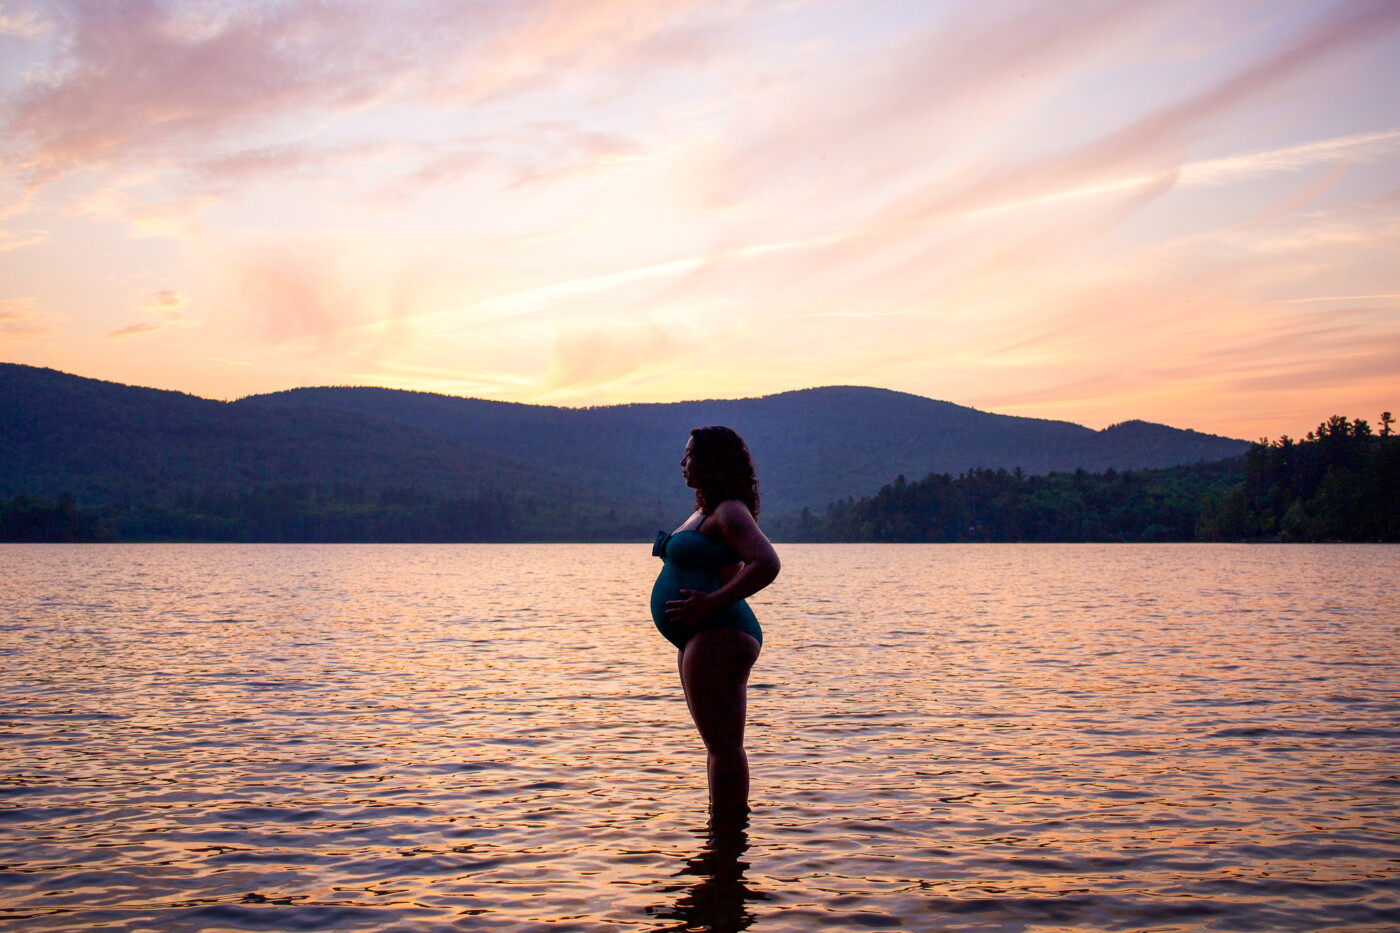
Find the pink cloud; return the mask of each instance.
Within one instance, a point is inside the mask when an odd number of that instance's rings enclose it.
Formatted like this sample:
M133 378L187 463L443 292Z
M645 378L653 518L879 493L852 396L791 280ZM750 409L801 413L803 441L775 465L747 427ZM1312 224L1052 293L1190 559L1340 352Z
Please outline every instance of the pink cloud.
M0 252L26 247L44 241L48 235L45 231L28 231L24 233L18 233L0 228Z
M8 131L30 143L26 166L40 180L78 167L113 161L253 125L289 108L315 104L338 107L362 105L382 88L383 71L356 57L355 37L366 32L361 6L333 5L311 7L294 4L247 13L209 34L185 34L178 30L173 11L151 0L114 0L100 4L68 3L58 14L72 65L52 81L31 84L13 103ZM331 42L346 44L331 55Z
M1108 420L1120 420L1126 407L1136 415L1249 437L1263 424L1271 432L1296 431L1307 422L1279 424L1280 411L1309 412L1342 396L1372 407L1394 397L1396 357L1400 350L1395 301L1381 298L1362 306L1335 299L1331 306L1308 310L1288 300L1258 297L1257 290L1291 295L1332 271L1328 263L1339 258L1353 264L1362 258L1347 250L1330 257L1302 247L1282 259L1254 256L1213 236L1194 245L1198 253L1172 255L1159 251L1139 268L1124 270L1124 277L1096 290L1050 296L1059 308L1044 308L1028 332L999 341L993 333L975 363L1001 372L1008 387L989 385L964 401L982 407L1084 419L1099 411ZM1319 259L1324 265L1308 272L1298 268ZM1383 238L1374 252L1384 254ZM1353 407L1351 415L1368 413Z
M519 188L588 172L604 165L638 156L642 150L639 145L620 134L594 131L581 131L563 123L534 124L525 130L535 139L539 151L516 168L516 178L510 184L510 188Z
M7 35L23 39L34 39L40 37L50 28L50 24L39 20L33 10L14 15L7 14L0 10L0 35Z
M155 332L160 329L160 325L149 322L139 322L111 332L106 335L106 339L123 339L147 333Z
M335 145L314 145L306 143L287 143L237 150L194 161L187 168L186 185L191 188L214 191L225 191L235 186L252 180L310 172L322 173L338 165L353 164L387 158L404 148L397 144L368 141L361 141Z
M1215 346L1203 347L1195 360L1220 376L1231 379L1231 390L1258 388L1289 388L1288 378L1296 374L1301 385L1323 373L1330 379L1348 380L1371 379L1394 372L1400 341L1400 325L1394 320L1395 306L1388 308L1332 308L1302 314L1294 313L1258 322L1250 333L1231 337L1222 334Z
M700 0L535 0L497 5L494 10L511 9L516 19L482 44L475 66L438 84L442 92L455 99L479 100L519 95L575 79L580 73L615 74L626 85L636 84L636 67L664 68L703 66L731 35L735 13L749 4L740 1L704 2ZM423 89L432 95L433 86Z
M307 112L341 113L396 99L436 99L444 103L509 93L567 80L572 68L616 63L627 48L652 42L695 10L709 10L697 0L673 3L609 0L516 0L491 4L461 0L422 0L400 4L339 3L252 5L224 9L225 19L211 23L185 23L178 6L149 0L67 1L54 10L64 66L53 77L33 81L8 103L7 135L30 179L41 183L71 170L137 159L171 161L189 152L206 152L231 135L267 128L291 116L305 122ZM304 154L274 149L206 160L205 169L222 177L308 164Z
M393 206L438 187L451 185L475 176L498 176L503 190L516 190L589 173L641 155L642 146L622 134L583 130L558 121L532 122L515 131L490 138L482 137L461 139L447 147L419 146L416 153L403 146L400 153L418 159L416 167L397 176L377 192L377 200Z
M1233 232L1239 233L1278 219L1302 207L1328 190L1341 178L1348 166L1350 160L1343 158L1325 175L1289 197L1285 202L1272 209L1265 214L1236 228Z
M177 290L171 289L156 291L142 307L142 310L160 316L168 321L180 320L183 316L183 310L187 302L185 298Z
M654 370L676 356L686 353L692 347L655 323L635 326L600 328L564 331L556 335L550 372L546 385L547 390L556 394L566 390L579 390L634 378L639 374Z
M780 85L772 94L759 94L746 108L742 143L724 154L715 168L713 198L722 204L741 200L754 189L770 186L776 173L788 178L812 172L820 179L836 171L843 186L883 180L893 166L907 172L910 151L938 152L960 145L962 136L1053 90L1063 76L1084 65L1086 58L1124 39L1169 5L1167 0L1121 3L1104 0L1029 3L998 1L972 4L945 17L871 62L867 57L802 81L795 94ZM842 173L842 166L857 166L857 174Z
M429 156L415 170L402 176L383 192L385 197L394 200L413 195L430 188L453 183L497 165L498 161L484 146L480 148L466 148Z
M962 178L942 178L923 193L890 210L871 229L879 237L908 235L906 231L952 213L973 211L1024 199L1030 199L1140 172L1172 172L1178 169L1189 144L1199 137L1209 125L1251 99L1272 90L1327 57L1379 37L1400 26L1400 4L1358 4L1342 16L1332 18L1310 30L1297 42L1205 89L1142 117L1079 148L990 171L967 172ZM1168 191L1168 185L1155 187L1155 195ZM1139 207L1151 198L1137 200Z
M897 278L937 287L937 278L966 248L963 242L948 243L943 232L967 216L1110 184L1112 197L1054 212L1059 228L1027 231L1025 222L1007 223L1005 237L1031 241L1048 255L1077 235L1084 241L1117 225L1174 188L1189 147L1244 108L1279 92L1311 71L1382 39L1400 25L1400 4L1345 3L1253 63L1075 148L1018 158L1014 147L964 161L962 169L938 165L944 153L966 153L965 136L1056 88L1059 78L1081 69L1100 50L1117 48L1159 22L1171 4L1000 4L972 5L916 38L875 66L859 66L831 81L830 94L814 95L809 81L795 94L758 95L749 108L742 142L708 167L712 205L742 207L752 198L764 198L765 208L732 235L739 244L813 236L813 230L828 232L835 243L808 254L818 275L867 263L882 292ZM718 272L709 266L696 272L697 281ZM794 237L789 224L802 223L806 232Z
M54 331L55 325L52 315L47 314L39 308L35 299L31 297L0 299L0 339L16 342L46 335Z
M342 261L327 251L288 247L257 249L236 258L234 271L238 297L256 331L256 337L269 343L276 343L308 337L316 338L323 343L343 328L359 321L361 308L353 287L347 281Z

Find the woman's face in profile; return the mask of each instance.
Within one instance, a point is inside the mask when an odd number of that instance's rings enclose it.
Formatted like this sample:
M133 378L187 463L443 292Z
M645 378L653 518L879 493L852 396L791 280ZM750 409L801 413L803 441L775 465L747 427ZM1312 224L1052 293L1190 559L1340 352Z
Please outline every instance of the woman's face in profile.
M681 470L683 478L688 487L694 488L695 484L693 480L693 458L694 438L690 437L686 443L680 463Z

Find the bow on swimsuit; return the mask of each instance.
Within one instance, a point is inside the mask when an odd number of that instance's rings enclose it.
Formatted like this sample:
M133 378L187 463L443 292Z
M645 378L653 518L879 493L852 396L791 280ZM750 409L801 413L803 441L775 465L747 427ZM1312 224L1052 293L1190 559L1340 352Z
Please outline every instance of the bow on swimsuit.
M710 592L722 586L719 568L741 562L741 557L725 544L701 533L699 529L710 516L706 516L697 528L672 533L658 532L652 553L663 560L664 565L653 587L650 604L653 621L662 635L682 650L692 634L702 630L717 628L732 629L750 634L762 645L762 630L753 612L743 599L721 609L712 616L694 625L685 625L671 620L666 616L667 601L684 599L681 590L685 589Z

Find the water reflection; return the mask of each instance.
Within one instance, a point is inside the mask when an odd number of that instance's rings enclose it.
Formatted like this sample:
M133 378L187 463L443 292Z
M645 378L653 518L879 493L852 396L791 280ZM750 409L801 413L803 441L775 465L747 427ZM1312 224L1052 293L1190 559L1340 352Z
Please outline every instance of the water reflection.
M1400 596L1397 546L792 545L783 550L785 585L764 591L773 640L751 682L749 730L764 807L741 834L712 834L704 825L703 757L675 680L675 656L643 615L655 561L632 545L408 546L0 545L0 927L78 933L94 930L480 930L492 933L587 933L597 929L801 933L818 930L1155 930L1400 930L1400 788L1393 752L1400 740Z
M703 832L704 841L700 851L686 860L674 877L699 880L664 885L661 890L675 899L666 905L647 908L645 912L664 923L654 928L655 933L693 933L698 930L713 933L734 933L750 928L756 917L748 908L747 903L767 899L767 894L748 886L744 875L750 864L741 859L749 846L746 824L712 824Z

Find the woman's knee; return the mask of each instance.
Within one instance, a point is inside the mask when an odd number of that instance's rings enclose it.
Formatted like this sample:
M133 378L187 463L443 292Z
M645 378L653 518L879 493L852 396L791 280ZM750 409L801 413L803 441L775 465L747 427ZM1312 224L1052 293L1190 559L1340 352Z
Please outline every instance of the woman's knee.
M729 737L722 739L706 739L702 736L707 753L711 756L722 760L743 759L745 755L742 737L736 740Z

